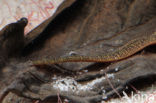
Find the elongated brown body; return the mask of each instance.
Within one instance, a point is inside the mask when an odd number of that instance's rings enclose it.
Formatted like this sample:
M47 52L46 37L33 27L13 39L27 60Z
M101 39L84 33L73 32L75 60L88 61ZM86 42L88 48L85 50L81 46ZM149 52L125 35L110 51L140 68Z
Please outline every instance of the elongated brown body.
M92 56L71 56L59 58L57 58L46 60L48 59L35 61L32 63L37 66L38 65L44 65L60 63L65 62L108 62L117 61L128 57L132 55L146 47L153 44L156 44L156 33L155 31L152 35L142 36L144 37L137 38L129 42L115 51L110 53L102 54L104 55Z

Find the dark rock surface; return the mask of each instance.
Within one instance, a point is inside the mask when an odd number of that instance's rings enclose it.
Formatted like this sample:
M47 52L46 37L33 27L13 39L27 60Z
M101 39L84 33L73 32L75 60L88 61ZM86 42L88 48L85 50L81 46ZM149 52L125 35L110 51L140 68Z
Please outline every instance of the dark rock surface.
M63 101L67 101L67 103L94 103L117 96L125 90L127 85L131 89L131 85L136 86L140 83L147 84L156 80L156 63L155 65L156 57L156 45L150 46L144 49L144 53L142 52L137 53L131 57L118 62L106 63L65 63L47 66L35 67L31 66L31 61L43 58L61 57L71 55L82 55L93 56L113 51L122 46L129 41L144 35L151 35L156 29L156 1L154 0L82 0L78 0L69 7L65 9L54 18L44 30L39 36L35 31L26 36L27 40L21 59L17 58L10 59L5 67L1 69L0 87L1 99L4 99L3 103L42 103L57 103L59 97ZM113 87L110 85L110 81Z

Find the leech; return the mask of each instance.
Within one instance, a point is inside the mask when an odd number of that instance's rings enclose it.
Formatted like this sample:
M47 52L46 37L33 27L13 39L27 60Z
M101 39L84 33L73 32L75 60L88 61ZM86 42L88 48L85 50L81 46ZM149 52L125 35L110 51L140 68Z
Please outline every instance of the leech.
M33 61L33 64L34 66L45 65L60 63L67 62L109 62L116 61L127 58L128 57L132 55L146 47L153 44L156 44L156 33L155 31L152 35L148 36L147 35L139 38L137 38L129 42L115 51L111 53L107 53L103 55L93 56L70 56L58 58L50 59L41 60Z

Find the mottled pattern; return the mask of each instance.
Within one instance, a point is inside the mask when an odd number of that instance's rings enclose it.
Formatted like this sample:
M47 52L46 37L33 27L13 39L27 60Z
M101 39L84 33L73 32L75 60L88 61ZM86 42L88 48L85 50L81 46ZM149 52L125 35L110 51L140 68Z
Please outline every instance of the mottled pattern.
M109 53L102 55L91 57L93 56L88 57L90 56L71 56L67 57L57 58L46 60L47 59L42 60L34 61L34 65L45 65L58 63L65 62L108 62L120 60L128 57L134 54L144 48L152 44L155 44L156 42L156 32L155 32L149 36L148 35L138 38L135 39L129 42L120 48L115 51L111 53Z

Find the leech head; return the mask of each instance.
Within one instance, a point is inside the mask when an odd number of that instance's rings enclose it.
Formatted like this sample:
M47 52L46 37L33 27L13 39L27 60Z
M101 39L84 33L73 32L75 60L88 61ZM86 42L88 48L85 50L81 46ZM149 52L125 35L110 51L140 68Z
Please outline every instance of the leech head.
M24 36L24 30L25 26L29 23L28 22L27 18L24 17L22 18L16 22L12 23L9 24L4 27L0 32L1 37L4 39L4 40L10 38L8 37L20 36Z
M21 18L21 19L16 22L18 23L22 26L25 27L28 23L28 19L24 17Z

